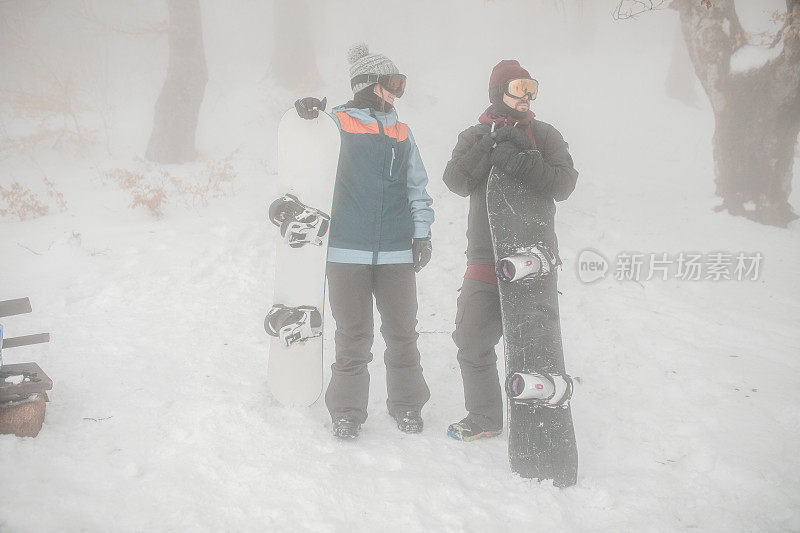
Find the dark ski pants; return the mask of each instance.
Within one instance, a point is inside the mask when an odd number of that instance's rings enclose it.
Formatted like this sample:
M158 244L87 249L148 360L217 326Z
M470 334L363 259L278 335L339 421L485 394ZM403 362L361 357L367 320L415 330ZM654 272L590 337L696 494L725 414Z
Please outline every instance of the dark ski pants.
M498 285L465 278L457 302L456 328L452 336L458 350L457 358L461 369L466 407L469 419L486 429L498 429L503 427L503 411L495 348L502 335L502 325Z
M412 264L370 265L328 263L327 272L330 306L336 323L335 342L336 359L332 366L332 377L326 392L325 401L332 418L348 415L355 416L361 424L366 420L370 378L367 366L373 357L371 353L374 334L373 311L373 296L381 318L381 332L386 343L385 360L387 387L387 406L390 412L421 409L430 397L430 391L424 379L418 351L416 279Z

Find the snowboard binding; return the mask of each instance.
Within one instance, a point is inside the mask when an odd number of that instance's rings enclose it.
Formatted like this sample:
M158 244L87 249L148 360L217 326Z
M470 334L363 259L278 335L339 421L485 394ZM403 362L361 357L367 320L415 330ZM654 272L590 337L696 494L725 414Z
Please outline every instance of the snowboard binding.
M553 253L542 243L526 248L515 249L515 254L501 259L496 263L496 272L499 279L503 281L510 282L540 278L549 275L559 264L557 256Z
M264 326L267 333L272 336L280 338L283 344L287 347L310 338L322 335L322 315L316 307L310 306L289 307L276 303L269 311L265 319Z
M272 202L269 209L269 217L271 222L280 228L281 235L290 247L297 248L309 243L318 246L322 246L324 237L327 233L330 223L330 215L304 204L295 196L288 193Z
M567 408L573 393L573 381L571 377L565 374L542 374L534 373L511 373L506 380L506 391L508 396L513 402L530 405L535 408L541 407L550 408Z

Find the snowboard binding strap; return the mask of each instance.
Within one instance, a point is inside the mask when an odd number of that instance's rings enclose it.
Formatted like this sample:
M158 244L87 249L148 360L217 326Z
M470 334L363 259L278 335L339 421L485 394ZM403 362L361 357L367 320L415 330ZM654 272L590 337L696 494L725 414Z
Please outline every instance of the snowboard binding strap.
M287 347L299 342L322 335L322 317L318 309L313 306L288 307L280 304L274 304L265 318L264 326L267 333L272 336L280 338L281 342Z
M286 221L281 227L281 234L284 238L284 241L291 247L296 248L308 243L318 246L322 246L324 236L327 232L329 225L329 217L323 213L319 211L311 209L307 209L294 220Z
M530 247L517 249L513 255L500 259L496 265L496 272L499 279L503 281L510 282L540 278L549 275L555 268L559 264L557 256L551 252L542 242Z
M323 238L327 233L330 223L330 216L322 211L304 204L295 196L291 194L287 194L277 199L269 207L269 217L272 223L279 227L281 235L290 247L297 248L309 243L318 246L323 246Z
M573 381L571 377L565 374L541 374L535 373L511 373L506 380L506 391L509 398L516 403L528 404L533 407L560 408L567 408L573 393Z

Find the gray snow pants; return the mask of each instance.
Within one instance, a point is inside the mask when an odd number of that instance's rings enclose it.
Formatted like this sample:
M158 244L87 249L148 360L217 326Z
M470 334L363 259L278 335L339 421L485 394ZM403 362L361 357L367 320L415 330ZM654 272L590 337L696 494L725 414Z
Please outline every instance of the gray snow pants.
M361 424L366 420L370 378L367 366L372 359L371 349L374 335L373 314L373 294L381 319L381 332L386 343L385 360L387 387L387 406L390 412L421 409L431 396L423 375L417 343L417 302L415 273L411 264L369 265L328 263L327 272L330 306L336 323L335 342L336 359L332 366L332 376L325 395L325 401L332 418L349 415L355 416Z
M457 302L456 327L452 337L458 349L457 357L462 375L466 408L469 413L468 418L486 429L498 429L503 427L503 410L495 347L502 335L502 325L499 294L497 285L465 278Z

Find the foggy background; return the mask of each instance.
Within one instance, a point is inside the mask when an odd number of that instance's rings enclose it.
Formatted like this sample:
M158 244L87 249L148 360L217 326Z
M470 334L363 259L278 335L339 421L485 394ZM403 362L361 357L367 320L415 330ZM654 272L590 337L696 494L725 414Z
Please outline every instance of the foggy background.
M614 21L614 0L255 1L171 1L179 9L199 7L206 81L187 85L187 91L202 89L193 142L180 162L158 162L148 155L157 122L156 104L168 79L170 2L0 0L0 300L31 296L33 314L3 320L8 336L50 330L52 343L3 352L4 362L37 361L55 382L43 431L35 440L0 435L0 476L12 489L0 497L0 531L113 530L315 530L373 529L452 530L505 529L522 524L573 531L676 530L782 531L800 529L800 462L793 450L800 433L798 365L798 224L745 200L741 217L722 209L713 154L715 111L694 70L675 9L662 9ZM434 199L433 260L418 276L420 348L432 399L425 409L425 433L400 436L384 410L383 341L375 335L369 422L354 447L333 442L323 402L299 411L282 408L266 389L267 338L261 322L271 303L274 239L266 208L276 195L276 134L279 118L301 96L327 97L329 108L351 99L346 50L358 40L390 58L408 78L406 93L396 103L399 119L410 125L429 175L428 191ZM563 133L580 174L574 195L558 205L556 227L564 268L558 279L567 371L580 378L572 405L580 456L579 485L565 492L509 475L504 438L467 447L446 438L445 427L463 416L462 388L450 334L465 263L467 201L446 190L441 177L459 132L473 124L488 105L489 71L501 59L517 59L541 84L532 111ZM582 284L576 272L577 257L589 247L611 260L620 253L761 252L766 259L759 279L747 282L615 281ZM734 72L745 74L779 57L783 44L767 46L783 24L786 1L736 0L736 12L752 43L739 49L730 63ZM793 118L798 106L776 100L780 91L756 83L740 95L747 109ZM783 135L791 147L789 179L781 181L784 203L799 206L796 136ZM759 128L733 150L759 156L770 149ZM325 335L325 379L332 361L333 324L328 316Z

